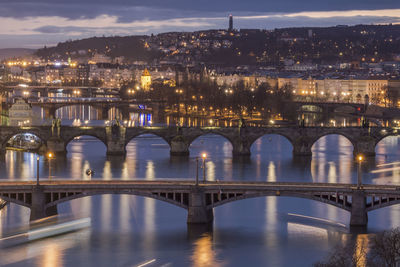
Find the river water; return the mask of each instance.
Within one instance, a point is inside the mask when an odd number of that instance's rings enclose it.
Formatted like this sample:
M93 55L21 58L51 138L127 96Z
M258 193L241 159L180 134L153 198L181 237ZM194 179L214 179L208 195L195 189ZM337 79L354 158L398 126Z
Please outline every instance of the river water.
M71 214L81 217L92 217L92 228L11 248L0 250L0 266L142 266L201 266L309 266L327 256L335 246L349 242L365 244L371 233L400 226L400 205L369 212L368 234L358 234L348 227L350 216L348 212L326 204L310 200L285 197L267 197L243 200L227 204L214 209L215 218L212 229L187 228L185 210L157 200L127 195L104 195L79 199L58 205L59 214ZM291 145L283 136L267 135L259 139L253 144L251 157L245 160L232 158L230 142L222 137L214 135L201 136L190 146L190 158L170 158L168 145L160 138L150 135L144 135L134 139L128 144L126 158L107 157L104 144L93 138L85 137L72 141L68 146L68 155L64 158L59 157L49 162L40 156L40 176L45 178L85 180L90 179L84 171L91 168L96 172L91 179L112 180L144 179L148 180L182 178L193 179L196 166L195 157L204 152L208 155L206 163L206 176L208 180L273 181L349 183L356 183L357 167L353 160L351 143L344 137L332 135L321 138L313 147L313 157L309 159L293 159ZM380 164L397 162L400 155L400 143L396 137L388 137L381 141L376 148L377 156L363 164L363 183L400 184L399 168L384 171L385 168L399 167L400 163L386 166ZM0 163L0 180L33 180L35 176L36 155L32 153L8 151ZM29 224L29 209L11 204L0 212L0 235L12 227Z

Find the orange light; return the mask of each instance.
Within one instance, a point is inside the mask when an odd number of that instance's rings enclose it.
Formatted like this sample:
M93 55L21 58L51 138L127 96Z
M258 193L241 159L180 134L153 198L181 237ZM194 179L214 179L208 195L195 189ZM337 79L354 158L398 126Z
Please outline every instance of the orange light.
M363 155L359 154L357 157L358 162L362 162L364 158Z
M49 152L47 155L47 157L50 159L54 157L52 156L54 156L52 152Z
M207 158L207 154L205 153L203 153L202 156L203 159L206 159Z

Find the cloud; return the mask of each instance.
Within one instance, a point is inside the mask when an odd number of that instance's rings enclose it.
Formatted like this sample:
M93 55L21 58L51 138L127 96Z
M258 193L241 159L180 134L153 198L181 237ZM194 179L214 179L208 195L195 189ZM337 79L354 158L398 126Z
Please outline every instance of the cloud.
M125 0L120 0L122 5L115 8L123 11L119 14L104 13L94 16L97 12L97 5L93 6L93 11L90 16L78 16L82 12L77 12L73 17L53 14L34 16L24 16L20 17L6 16L0 12L0 48L9 46L14 42L17 47L31 47L38 44L51 44L69 39L76 39L97 36L147 34L171 31L188 31L227 28L227 14L223 12L208 12L206 16L201 16L202 12L192 11L184 12L174 9L167 9L129 6L124 10ZM398 9L363 10L327 11L270 12L240 12L234 13L234 28L256 28L271 29L281 27L294 27L305 26L309 27L330 26L340 24L367 24L400 23L400 8ZM45 0L39 0L38 6L49 5ZM55 0L55 4L64 8L65 4ZM103 0L99 0L99 5L102 6ZM21 4L21 1L15 0L16 4ZM76 0L71 0L73 6ZM170 0L173 2L180 2L177 0ZM25 0L23 5L28 5ZM81 6L84 10L86 5Z
M275 13L292 13L308 11L351 10L370 10L393 9L400 8L400 1L396 0L310 0L303 1L295 0L249 0L245 1L233 0L199 0L195 1L181 0L111 0L10 0L0 0L0 14L4 16L18 18L44 16L58 16L72 19L85 18L94 18L104 14L112 16L117 16L123 21L135 19L139 20L146 19L156 20L161 19L189 17L212 17L217 13L226 15L231 12L236 15L242 13L268 12Z

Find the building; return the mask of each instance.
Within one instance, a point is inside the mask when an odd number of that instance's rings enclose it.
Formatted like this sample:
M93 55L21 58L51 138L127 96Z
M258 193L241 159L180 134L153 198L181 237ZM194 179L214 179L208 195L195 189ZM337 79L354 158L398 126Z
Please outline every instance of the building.
M99 54L97 52L91 59L89 63L91 64L104 63L111 63L112 61L113 60L109 57L103 54Z
M141 88L145 90L149 90L151 85L152 79L151 81L151 76L147 68L145 68L141 76Z
M16 99L14 104L10 107L9 112L9 125L12 126L17 126L32 125L33 114L31 105L27 103L24 99L20 98Z

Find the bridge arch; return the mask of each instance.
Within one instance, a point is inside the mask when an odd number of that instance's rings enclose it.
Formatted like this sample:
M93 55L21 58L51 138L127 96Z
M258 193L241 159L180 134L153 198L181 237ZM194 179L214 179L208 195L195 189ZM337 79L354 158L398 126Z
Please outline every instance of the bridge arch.
M203 141L199 139L210 137L216 137L221 138L221 136L224 140L228 141L228 145L230 146L230 150L232 150L228 152L231 153L235 148L235 144L231 139L230 137L221 133L217 132L204 132L204 133L193 136L189 139L188 145L188 149L194 149L193 144L195 144L195 146L198 141L202 142ZM227 147L223 147L222 150L227 149ZM204 144L204 142L200 144ZM228 151L224 151L224 153L226 152Z
M148 130L145 130L138 132L132 135L126 137L125 143L125 147L133 140L136 138L141 137L148 135L148 136L152 136L160 138L164 141L169 145L170 145L170 140L169 140L164 136L161 134L156 133L158 132L146 131Z
M69 117L68 115L68 119L80 119L85 120L84 114L81 114L81 108L89 107L95 110L98 117L97 119L103 118L104 109L108 114L110 107L105 108L105 110L101 105L94 103L89 103L91 102L85 103L86 102L79 103L75 103L71 102L71 103L60 104L55 106L53 109L54 109L54 113L53 115L57 118L65 118L64 112L66 108L70 108L74 107L79 111L78 113L80 114L74 114L77 116L73 116ZM90 112L90 110L87 111ZM51 107L50 110L52 109Z
M351 210L351 203L347 203L343 198L334 198L326 197L315 195L304 194L298 193L292 193L288 194L288 193L269 192L267 193L263 193L243 194L231 197L229 197L229 192L225 199L222 197L219 198L222 199L214 203L210 203L209 197L206 198L208 203L207 208L210 209L229 203L241 200L256 198L263 197L273 196L280 197L278 196L286 197L301 198L320 202L334 206L338 208L343 209L350 212Z
M66 152L67 150L68 145L79 137L86 137L84 136L95 138L97 140L101 141L104 145L107 150L107 143L105 139L100 136L93 133L83 133L79 134L75 134L67 138L64 143L65 149Z
M249 145L250 146L250 150L255 149L256 149L256 144L263 139L268 138L267 142L271 142L274 140L271 138L282 138L284 143L287 143L282 145L288 145L289 143L292 148L294 147L293 142L290 137L286 135L283 133L266 133L253 139ZM253 155L253 150L252 153Z
M399 136L396 131L396 133L391 133L380 136L379 138L375 140L375 145L374 149L377 155L378 154L383 154L387 155L387 154L395 151L391 150L394 144L397 148L397 146L400 145L400 141ZM389 149L385 149L387 145Z
M323 108L321 106L314 104L303 104L305 105L301 105L299 109L300 112L312 112L321 113L323 112Z
M11 133L4 136L2 141L1 144L1 150L5 151L8 142L14 137L25 134L30 134L40 139L41 143L41 144L45 144L47 139L46 136L43 135L38 131L31 129L23 130L25 129L16 129L16 131Z
M137 154L132 156L136 157L136 158L140 156L140 151L143 151L143 146L139 145L145 143L145 149L155 149L156 153L152 153L153 156L158 156L162 157L165 156L169 156L171 147L171 145L166 138L155 133L144 132L146 133L140 133L136 135L131 136L129 140L126 140L125 148L127 155L131 156L133 154ZM140 149L135 149L132 153L132 149L129 149L129 145L136 143L136 148Z
M338 136L346 138L343 140L347 140L352 146L353 150L354 151L356 147L356 140L355 140L351 137L345 134L338 131L330 131L328 132L318 136L313 140L311 145L310 148L312 149L316 147L314 145L323 138L329 136L335 135ZM341 142L343 141L338 141Z
M357 112L357 108L356 106L343 104L339 106L334 109L334 112L341 113L355 113Z
M162 201L176 206L184 209L188 209L189 201L189 193L150 193L139 191L121 191L115 190L114 192L110 190L104 190L106 191L101 191L80 193L76 193L76 194L72 192L61 195L59 193L47 193L46 196L47 199L45 209L49 208L57 205L62 203L77 199L99 195L130 195L150 198ZM15 202L15 200L11 198L10 202ZM57 195L59 198L53 198ZM50 201L52 197L54 200ZM54 196L50 195L54 194Z

